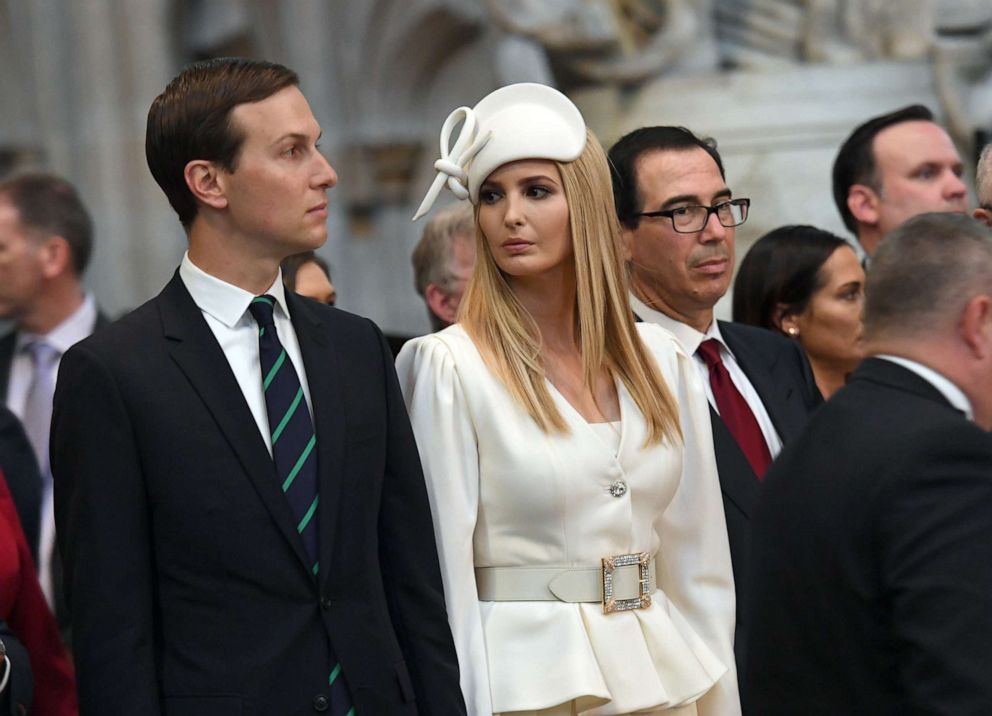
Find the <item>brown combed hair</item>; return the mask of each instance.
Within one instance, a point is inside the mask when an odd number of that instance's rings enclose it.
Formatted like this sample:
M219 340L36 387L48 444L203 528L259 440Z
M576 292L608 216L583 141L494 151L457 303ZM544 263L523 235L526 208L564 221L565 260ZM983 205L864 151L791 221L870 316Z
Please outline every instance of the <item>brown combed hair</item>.
M557 163L568 203L576 276L576 307L585 385L593 387L602 368L623 382L647 422L649 444L682 437L676 401L637 333L628 301L628 280L622 254L619 224L614 209L612 187L605 154L595 134L587 130L586 148L574 162ZM483 357L517 400L545 432L568 433L568 428L547 387L541 355L541 338L535 321L516 297L502 271L498 267L478 225L478 211L476 207L477 264L460 306L459 320L478 345Z
M232 112L238 105L262 101L287 87L299 85L296 72L276 63L240 58L216 58L195 63L185 68L152 103L147 120L145 145L147 162L153 176L162 189L187 232L197 213L197 203L185 182L184 171L189 162L197 159L215 162L229 172L235 171L245 134L231 119Z

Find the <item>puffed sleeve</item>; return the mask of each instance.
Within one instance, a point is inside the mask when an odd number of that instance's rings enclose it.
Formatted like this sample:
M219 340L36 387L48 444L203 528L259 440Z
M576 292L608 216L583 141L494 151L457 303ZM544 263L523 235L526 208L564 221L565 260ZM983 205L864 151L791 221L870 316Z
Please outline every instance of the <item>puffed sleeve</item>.
M444 587L447 611L458 657L461 686L470 716L492 715L487 659L474 571L473 536L477 518L479 495L479 463L477 437L454 357L442 337L427 336L407 342L397 358L396 368L420 453L429 496Z
M697 703L699 716L733 716L741 713L733 645L735 621L735 593L728 538L714 451L708 405L701 379L691 359L666 333L662 344L656 338L649 343L665 350L663 354L655 353L664 376L677 401L684 440L683 468L679 487L671 502L660 518L657 528L662 547L658 556L658 584L716 656L727 666L727 672Z

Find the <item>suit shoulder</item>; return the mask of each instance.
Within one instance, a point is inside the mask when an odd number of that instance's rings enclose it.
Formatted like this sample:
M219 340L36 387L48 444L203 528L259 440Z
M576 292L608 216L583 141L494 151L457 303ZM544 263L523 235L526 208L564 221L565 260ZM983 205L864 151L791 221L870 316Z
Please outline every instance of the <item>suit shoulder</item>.
M154 337L162 335L162 323L156 304L157 299L153 298L117 319L103 324L89 336L76 343L67 351L67 355L84 351L104 357L110 358L114 357L121 358L140 354L142 347L146 348L150 345L149 341Z

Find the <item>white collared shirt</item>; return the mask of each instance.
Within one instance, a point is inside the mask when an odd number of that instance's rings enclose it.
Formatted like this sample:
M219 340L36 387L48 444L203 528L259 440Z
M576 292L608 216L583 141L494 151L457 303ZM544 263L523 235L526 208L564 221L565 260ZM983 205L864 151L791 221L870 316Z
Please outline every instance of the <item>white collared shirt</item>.
M761 430L771 457L775 458L782 448L782 442L760 397L742 369L721 335L718 322L714 319L705 333L700 332L694 328L648 306L632 294L629 294L630 304L634 313L645 321L659 325L674 335L688 355L692 356L702 379L709 404L719 413L710 383L709 370L702 358L696 351L703 341L713 338L719 342L721 358L733 383L751 410Z
M886 354L881 354L874 357L895 363L913 372L931 385L956 409L964 413L968 420L974 421L974 414L970 401L962 390L946 377L929 367L918 362L903 357Z
M259 350L258 325L247 308L255 295L206 273L190 260L187 252L183 257L179 270L180 277L217 340L228 362L268 449L272 453L271 437L262 384ZM307 379L296 333L289 315L280 271L274 282L265 293L275 298L274 320L278 337L297 371L312 418L312 403Z
M54 387L62 355L73 345L87 337L93 332L97 318L97 311L94 299L90 294L86 294L81 305L73 313L46 335L37 335L18 330L8 383L7 406L19 419L23 419L27 396L34 374L34 365L31 355L24 348L28 343L41 339L56 349L58 353L52 383Z

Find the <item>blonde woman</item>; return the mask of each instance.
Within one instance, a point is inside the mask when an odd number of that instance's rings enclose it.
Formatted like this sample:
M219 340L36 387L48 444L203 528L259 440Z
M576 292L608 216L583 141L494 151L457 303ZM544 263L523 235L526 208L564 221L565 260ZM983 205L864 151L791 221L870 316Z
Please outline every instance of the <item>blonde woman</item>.
M458 652L462 686L470 714L739 714L733 653L734 597L730 558L703 388L690 360L663 329L632 321L605 155L574 105L555 89L525 83L496 90L473 108L458 108L444 124L438 176L417 216L429 210L444 183L475 205L477 260L454 327L406 344L396 363L420 449L432 503L449 619ZM460 121L461 133L449 152L450 135Z

